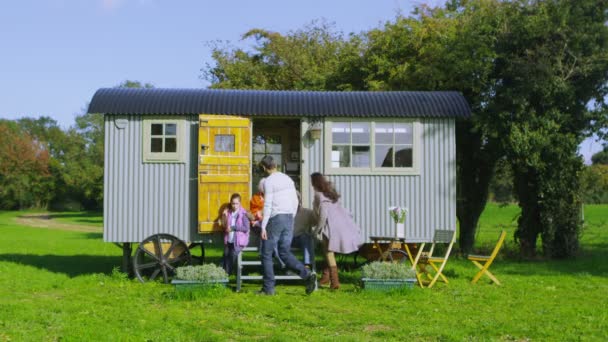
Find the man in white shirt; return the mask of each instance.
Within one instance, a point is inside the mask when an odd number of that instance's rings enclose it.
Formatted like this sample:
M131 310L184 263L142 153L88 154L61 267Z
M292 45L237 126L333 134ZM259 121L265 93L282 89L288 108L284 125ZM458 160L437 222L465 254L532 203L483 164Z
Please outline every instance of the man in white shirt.
M263 219L261 227L261 235L262 243L261 256L263 271L263 288L257 293L269 295L274 295L275 279L274 275L272 254L274 249L278 246L279 256L290 270L297 272L300 277L306 281L306 293L310 295L316 288L316 274L304 266L291 252L291 245L293 234L294 217L298 207L298 201L295 187L293 181L286 175L276 170L276 162L268 155L261 160L260 165L268 175L264 184L264 202Z

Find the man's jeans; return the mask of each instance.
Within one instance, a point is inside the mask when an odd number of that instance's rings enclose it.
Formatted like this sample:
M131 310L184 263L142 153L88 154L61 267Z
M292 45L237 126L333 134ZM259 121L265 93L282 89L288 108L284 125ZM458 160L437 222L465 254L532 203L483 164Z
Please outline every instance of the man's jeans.
M274 248L278 246L279 257L286 264L287 268L297 272L302 279L308 278L311 272L305 268L303 263L299 262L291 252L291 245L293 233L293 215L287 214L279 214L270 218L266 228L267 236L267 240L262 240L261 258L263 270L263 291L269 294L274 293L275 281L273 266L273 260L272 256Z
M301 234L301 235L293 237L292 246L302 249L303 253L304 264L311 265L314 263L314 244L313 237L308 234Z

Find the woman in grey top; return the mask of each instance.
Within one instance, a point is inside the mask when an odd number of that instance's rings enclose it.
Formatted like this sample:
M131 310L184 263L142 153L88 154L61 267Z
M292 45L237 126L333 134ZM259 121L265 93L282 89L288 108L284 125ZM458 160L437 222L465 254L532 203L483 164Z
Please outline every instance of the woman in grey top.
M353 219L351 215L346 209L342 207L338 201L340 196L329 181L321 173L313 173L311 176L311 182L315 192L313 204L313 209L317 218L316 233L318 237L322 242L326 262L320 282L321 286L330 284L330 288L334 289L338 289L340 285L339 280L337 266L334 253L348 254L357 251L361 243L360 229Z

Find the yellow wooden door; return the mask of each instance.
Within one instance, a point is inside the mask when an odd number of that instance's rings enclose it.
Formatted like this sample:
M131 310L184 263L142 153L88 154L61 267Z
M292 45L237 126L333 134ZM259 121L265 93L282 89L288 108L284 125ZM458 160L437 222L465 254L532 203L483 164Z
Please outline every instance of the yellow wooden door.
M223 231L219 224L222 211L228 206L231 194L238 192L241 196L241 204L245 209L249 209L250 193L250 172L251 168L250 161L251 127L250 119L241 117L225 115L208 115L200 114L199 119L199 140L198 149L199 155L198 178L198 233L207 233Z

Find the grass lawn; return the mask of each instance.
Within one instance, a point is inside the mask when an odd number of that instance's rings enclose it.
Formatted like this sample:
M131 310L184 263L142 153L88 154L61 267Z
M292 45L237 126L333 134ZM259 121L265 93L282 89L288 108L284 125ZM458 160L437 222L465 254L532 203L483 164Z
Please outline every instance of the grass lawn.
M18 223L19 212L0 212L0 341L80 341L85 340L132 341L283 340L556 340L608 340L608 205L585 206L586 227L582 236L582 250L576 259L552 261L521 261L512 256L516 247L512 240L518 207L489 205L481 219L477 245L486 250L492 246L502 228L510 232L503 251L491 269L504 286L490 285L484 277L477 286L469 283L477 269L468 261L456 256L451 258L444 272L450 281L449 286L439 282L433 289L415 288L411 291L385 294L363 292L357 287L358 270L340 272L344 287L338 291L320 290L309 296L304 295L304 285L293 282L280 283L275 297L256 296L253 292L259 288L259 284L246 284L242 293L235 293L230 290L213 291L193 300L177 298L171 285L141 284L112 270L121 264L121 250L114 245L102 241L100 215L93 213L56 213L50 215L53 221L98 227L90 231L77 231L58 228L35 228ZM217 262L221 250L207 247L209 259Z

